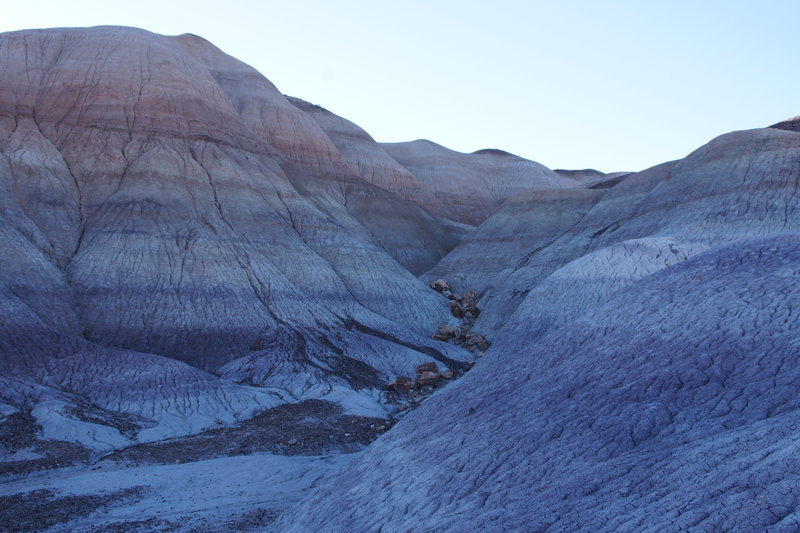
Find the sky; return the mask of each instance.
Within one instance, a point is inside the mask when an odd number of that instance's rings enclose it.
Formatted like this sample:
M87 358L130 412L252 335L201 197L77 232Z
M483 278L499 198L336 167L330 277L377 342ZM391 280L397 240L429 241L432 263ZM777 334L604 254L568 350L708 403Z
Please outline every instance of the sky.
M797 24L800 19L799 0L559 0L458 1L442 0L279 0L139 0L132 2L81 0L28 0L4 3L0 12L0 31L53 27L109 25L133 26L168 35L195 33L259 70L285 93L315 103L358 124L380 142L395 142L426 138L460 152L496 147L556 168L594 168L604 171L640 170L662 162L680 158L722 133L765 126L800 114Z

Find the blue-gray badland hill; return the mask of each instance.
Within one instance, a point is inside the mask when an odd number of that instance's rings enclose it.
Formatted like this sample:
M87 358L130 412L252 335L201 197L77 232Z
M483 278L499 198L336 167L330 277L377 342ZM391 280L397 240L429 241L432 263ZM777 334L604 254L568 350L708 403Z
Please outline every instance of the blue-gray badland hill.
M196 36L166 37L128 27L26 31L0 34L0 441L2 476L0 530L17 531L580 531L797 531L800 386L799 276L800 272L800 138L795 121L720 136L683 159L632 174L553 170L497 149L461 154L427 141L379 145L361 128L319 107L281 94L265 77Z

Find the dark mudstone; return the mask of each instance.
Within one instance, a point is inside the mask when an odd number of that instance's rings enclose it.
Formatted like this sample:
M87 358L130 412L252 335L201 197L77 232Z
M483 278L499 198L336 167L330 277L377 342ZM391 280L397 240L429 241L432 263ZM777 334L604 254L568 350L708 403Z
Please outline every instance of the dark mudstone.
M258 452L267 452L285 455L317 455L333 452L354 452L360 450L375 439L393 424L392 420L344 414L342 409L336 404L321 400L307 400L299 403L282 405L265 411L235 426L208 430L195 435L136 445L112 453L104 458L120 462L170 464L195 461L230 455L247 455Z
M794 117L794 118L779 122L770 126L770 128L779 129L795 132L800 132L800 117Z
M0 497L0 526L3 532L16 533L43 531L55 525L88 515L101 507L127 499L138 497L142 492L142 487L133 487L112 493L58 497L54 491L48 490L39 490Z

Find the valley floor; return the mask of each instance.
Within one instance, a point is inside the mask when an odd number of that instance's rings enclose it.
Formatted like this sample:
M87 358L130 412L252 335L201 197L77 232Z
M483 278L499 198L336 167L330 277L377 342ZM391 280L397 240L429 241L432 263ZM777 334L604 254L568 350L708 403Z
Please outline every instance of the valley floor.
M72 468L29 475L21 479L5 481L0 486L0 523L7 532L49 532L101 533L132 532L218 532L264 530L285 507L299 499L309 487L332 468L343 466L357 454L343 454L332 456L285 456L261 453L252 455L228 457L171 465L123 466L106 460L89 467Z

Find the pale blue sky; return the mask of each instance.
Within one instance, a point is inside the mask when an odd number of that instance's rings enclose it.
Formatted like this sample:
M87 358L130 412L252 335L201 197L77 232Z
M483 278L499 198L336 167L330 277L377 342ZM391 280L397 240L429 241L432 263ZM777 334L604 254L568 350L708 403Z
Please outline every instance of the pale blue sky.
M400 141L427 138L461 152L496 146L554 168L597 168L604 171L636 170L683 156L722 132L765 126L799 113L800 0L545 1L349 1L273 0L157 1L30 0L4 3L0 12L0 31L56 26L129 25L165 34L196 33L259 70L284 92L316 103L359 124L379 141Z

